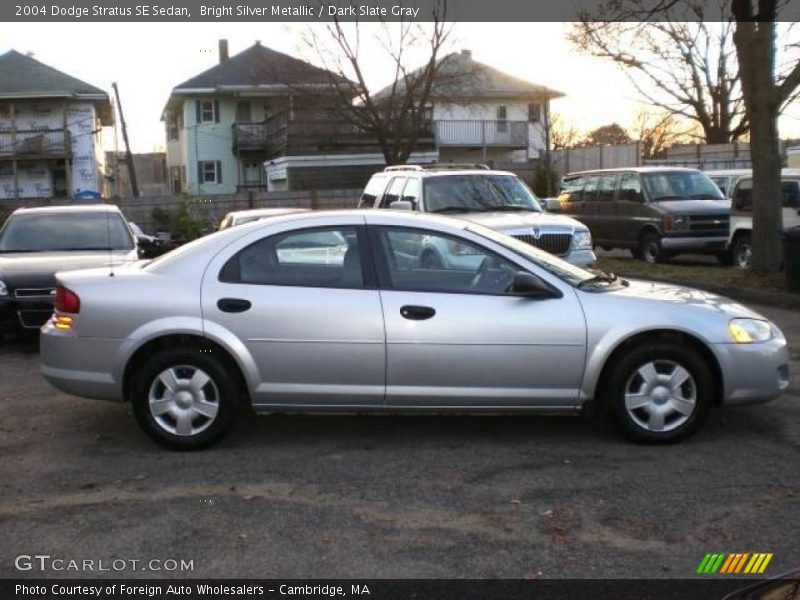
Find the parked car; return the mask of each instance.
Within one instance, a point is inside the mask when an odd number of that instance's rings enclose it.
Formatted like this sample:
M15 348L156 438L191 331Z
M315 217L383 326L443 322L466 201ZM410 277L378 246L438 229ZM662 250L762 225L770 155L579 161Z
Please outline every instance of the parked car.
M727 198L731 197L732 190L735 183L738 179L744 176L752 175L752 169L740 169L713 170L709 171L705 171L711 180L718 186L720 190Z
M434 164L392 166L372 176L359 201L358 208L374 208L411 210L423 213L455 216L493 228L563 258L570 263L582 266L591 266L596 262L589 230L576 220L559 215L548 214L530 189L514 173L490 170L485 165ZM429 266L446 265L466 259L449 247L431 244L423 255Z
M718 187L700 170L671 167L639 167L627 169L613 169L572 173L562 178L560 199L561 212L572 216L589 227L596 245L605 248L628 248L639 258L649 263L655 263L680 253L711 253L724 260L729 236L730 202L726 200Z
M128 224L137 242L138 253L141 258L153 258L162 254L169 250L167 244L161 239L157 237L145 234L137 224L133 222L129 222Z
M254 221L260 219L273 216L278 216L295 212L303 212L309 210L301 208L262 208L258 209L252 209L239 211L235 211L227 213L220 223L219 230L222 230Z
M594 399L610 409L622 431L638 442L670 442L686 437L700 426L712 405L737 405L770 401L789 387L787 342L778 328L758 313L725 298L672 285L626 280L580 268L515 238L469 221L404 212L375 210L293 214L248 224L205 237L148 263L140 262L109 277L106 268L58 274L56 313L41 331L42 373L55 387L78 396L130 402L140 426L159 443L188 450L213 444L231 426L243 401L259 413L293 412L576 413ZM431 237L481 260L431 270L419 260ZM309 235L321 242L325 234L332 252L300 256L280 250L305 246ZM341 239L348 240L347 250L340 256Z
M121 264L138 260L136 243L122 214L116 206L104 205L72 205L68 206L17 209L9 216L0 232L0 334L6 331L22 329L37 330L49 319L53 311L55 288L55 275L57 271Z
M743 268L749 267L752 255L752 227L753 183L752 170L745 170L707 172L713 180L729 179L728 189L732 204L729 245L730 261L736 266ZM784 168L781 173L782 187L782 223L784 229L800 226L800 169Z

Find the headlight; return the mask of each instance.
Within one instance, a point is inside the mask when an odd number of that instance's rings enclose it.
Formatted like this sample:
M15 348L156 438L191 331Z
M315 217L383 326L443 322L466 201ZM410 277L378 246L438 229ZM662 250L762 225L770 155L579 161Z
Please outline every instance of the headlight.
M728 330L731 337L734 342L744 344L769 341L773 335L771 326L769 322L763 320L744 318L737 318L731 320L728 325Z
M590 250L592 247L591 233L587 230L576 230L573 235L572 244L571 246L572 250Z
M688 216L672 216L666 215L662 217L662 225L665 231L684 231L689 229L689 223L690 221Z
M0 281L0 296L7 296L8 294L8 288L5 282L1 280Z

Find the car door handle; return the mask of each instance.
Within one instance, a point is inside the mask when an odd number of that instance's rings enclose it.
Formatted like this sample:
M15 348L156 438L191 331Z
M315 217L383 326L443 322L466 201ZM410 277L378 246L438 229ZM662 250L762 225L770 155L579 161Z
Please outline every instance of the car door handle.
M409 305L401 306L400 312L401 316L410 320L424 320L432 318L437 313L432 307Z
M223 298L217 301L217 305L218 309L224 312L233 313L239 313L247 311L251 308L251 302L245 299L231 298Z

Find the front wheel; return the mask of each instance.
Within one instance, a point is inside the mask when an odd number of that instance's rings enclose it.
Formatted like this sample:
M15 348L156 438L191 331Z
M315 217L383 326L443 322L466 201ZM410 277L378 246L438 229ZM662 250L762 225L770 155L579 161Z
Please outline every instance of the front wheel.
M712 373L704 360L692 347L670 342L658 342L639 346L628 352L612 367L606 388L604 400L616 423L628 438L638 443L666 443L678 441L691 435L698 429L706 418L712 402L714 390Z
M752 258L752 245L750 233L740 233L735 238L731 250L732 259L735 266L741 268L749 268Z
M656 264L664 259L661 242L661 238L659 234L651 231L643 235L640 241L638 252L638 258L649 264Z
M148 360L133 375L130 388L133 411L138 422L144 431L157 442L172 449L193 450L208 447L220 439L233 423L237 414L241 395L238 383L227 364L223 365L213 354L188 348L173 348L158 352Z

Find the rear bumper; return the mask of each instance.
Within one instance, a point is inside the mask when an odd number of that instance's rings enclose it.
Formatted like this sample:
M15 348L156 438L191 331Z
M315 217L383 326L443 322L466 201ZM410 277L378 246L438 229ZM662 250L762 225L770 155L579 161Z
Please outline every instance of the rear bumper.
M49 322L42 327L40 339L41 373L46 380L57 389L76 396L115 401L120 401L124 399L121 381L115 379L113 367L122 340L77 337L73 333L58 330Z
M786 340L781 336L764 343L746 344L727 343L714 345L715 352L719 360L725 384L722 402L726 405L741 405L763 403L775 399L786 391L790 386L789 367L790 360Z
M728 244L728 235L724 236L704 237L676 237L666 236L661 239L661 245L663 249L672 251L695 252L713 252L724 251Z
M53 311L53 301L48 299L26 300L11 298L2 298L0 302L0 330L24 329L37 330L49 319Z

